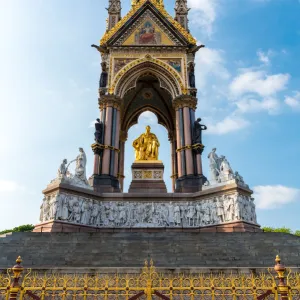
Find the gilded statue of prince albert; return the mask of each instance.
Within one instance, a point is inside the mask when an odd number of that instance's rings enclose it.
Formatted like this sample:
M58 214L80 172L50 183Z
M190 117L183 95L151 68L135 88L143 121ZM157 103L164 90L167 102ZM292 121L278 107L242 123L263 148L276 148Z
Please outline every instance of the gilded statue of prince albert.
M158 155L159 151L158 151L160 144L155 134L154 134L150 132L151 128L150 126L146 126L146 132L144 133L132 143L135 150L135 157L137 161L146 160L158 160Z

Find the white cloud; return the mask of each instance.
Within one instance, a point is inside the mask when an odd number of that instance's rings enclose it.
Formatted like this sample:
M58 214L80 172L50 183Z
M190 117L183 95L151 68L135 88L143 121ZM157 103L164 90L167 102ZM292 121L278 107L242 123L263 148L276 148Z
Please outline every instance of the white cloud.
M275 98L264 98L264 99L260 101L252 98L245 98L234 103L237 105L238 111L238 112L243 113L255 113L265 111L269 113L270 114L276 114L279 112L280 104L279 100Z
M226 69L225 65L225 61L223 57L223 52L222 50L207 48L202 48L198 53L196 58L197 86L200 90L204 88L210 76L214 77L214 79L228 80L230 77L230 72Z
M247 71L235 77L230 85L230 91L235 95L241 95L247 93L256 93L259 95L264 97L271 96L285 89L290 77L290 74L283 74L267 75L265 71Z
M270 57L272 56L273 52L272 50L268 50L267 52L263 52L262 50L258 50L257 53L257 55L260 61L265 64L268 65L270 64Z
M147 124L154 125L152 124L157 124L158 121L156 115L153 113L149 111L145 111L147 112L143 112L139 117L139 123Z
M0 192L14 192L20 188L20 187L16 182L8 180L0 180Z
M246 128L250 123L246 120L242 118L233 116L229 116L227 117L221 121L215 124L208 124L208 134L212 134L221 135L237 131Z
M280 185L277 185L273 186L269 185L267 186L258 186L254 187L254 196L256 200L257 206L258 208L263 209L272 209L280 207L284 205L285 204L300 200L300 189L297 189L284 186Z
M290 96L285 97L285 98L284 102L293 109L298 110L300 110L300 92L296 92L294 97L290 97Z
M198 26L203 29L204 32L209 36L211 35L213 31L212 27L216 17L217 0L189 0L188 3L189 7L192 8L190 15L190 23Z

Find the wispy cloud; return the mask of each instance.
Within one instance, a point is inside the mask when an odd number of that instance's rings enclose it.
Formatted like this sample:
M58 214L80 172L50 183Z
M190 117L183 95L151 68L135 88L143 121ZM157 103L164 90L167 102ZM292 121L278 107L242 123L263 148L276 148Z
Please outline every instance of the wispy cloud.
M189 7L193 9L192 10L190 14L190 20L191 24L197 25L203 32L209 36L213 33L213 23L215 22L217 15L217 0L190 0L188 1Z
M294 110L300 111L300 93L298 90L293 97L289 96L286 96L284 101L286 105L287 105Z
M214 124L215 123L208 124L208 134L212 134L221 135L231 133L245 128L249 126L250 124L248 121L240 117L230 116L227 117L221 121Z
M258 100L252 97L246 97L242 99L235 102L235 103L237 107L237 112L245 114L246 113L250 113L267 112L271 115L275 115L275 114L279 113L280 106L280 102L278 99L270 97L262 99L263 100Z
M230 86L230 90L232 94L237 96L242 95L248 93L253 93L257 94L261 96L271 96L285 89L290 78L290 74L281 74L281 73L273 75L269 75L264 71L248 71L241 74L234 78Z
M271 62L271 56L275 53L271 50L266 51L268 52L263 52L262 50L258 50L257 53L257 54L259 61L266 65L269 65Z
M286 204L300 200L300 189L292 188L280 185L271 186L270 184L266 186L258 186L254 187L254 196L256 200L257 207L261 209L273 209L278 208Z

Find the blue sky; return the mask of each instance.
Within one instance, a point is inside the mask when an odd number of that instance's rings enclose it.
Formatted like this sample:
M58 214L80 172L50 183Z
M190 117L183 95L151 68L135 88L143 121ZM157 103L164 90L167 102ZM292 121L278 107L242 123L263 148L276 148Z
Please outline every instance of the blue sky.
M300 181L299 177L300 131L300 2L296 0L191 0L190 26L193 35L207 47L199 51L196 64L199 103L197 113L209 127L204 137L206 149L203 155L204 171L208 174L207 153L213 146L217 147L217 152L227 156L234 170L238 170L255 192L259 223L263 225L289 227L300 230ZM0 55L0 134L1 138L0 157L0 230L27 223L36 223L39 215L39 207L43 197L41 192L55 175L62 158L72 159L77 155L78 147L82 146L88 154L88 174L92 173L93 156L90 146L93 141L92 121L98 116L97 90L100 68L100 54L89 46L98 42L105 30L106 0L50 0L0 0L0 36L1 40ZM140 124L131 128L126 149L126 187L130 182L130 167L134 157L131 145L133 139L143 131L146 124L150 124L162 143L160 158L164 161L166 169L165 179L170 191L169 148L166 130L157 123L154 115L147 113L140 118ZM168 11L173 14L174 0L164 0ZM123 0L123 15L129 10L130 0Z

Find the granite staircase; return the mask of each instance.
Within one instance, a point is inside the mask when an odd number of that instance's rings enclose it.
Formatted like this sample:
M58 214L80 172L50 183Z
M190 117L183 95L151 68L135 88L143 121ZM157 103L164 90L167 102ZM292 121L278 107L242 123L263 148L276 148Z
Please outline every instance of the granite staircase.
M203 268L207 269L244 268L253 269L270 267L274 266L274 259L276 255L280 255L285 265L291 267L300 267L300 237L288 234L280 233L214 233L170 232L159 232L77 233L14 233L0 237L0 270L12 266L17 256L21 254L25 267L36 269L47 269L84 268L88 269L99 268L139 268L143 266L144 260L152 258L156 267L170 269L192 269Z

